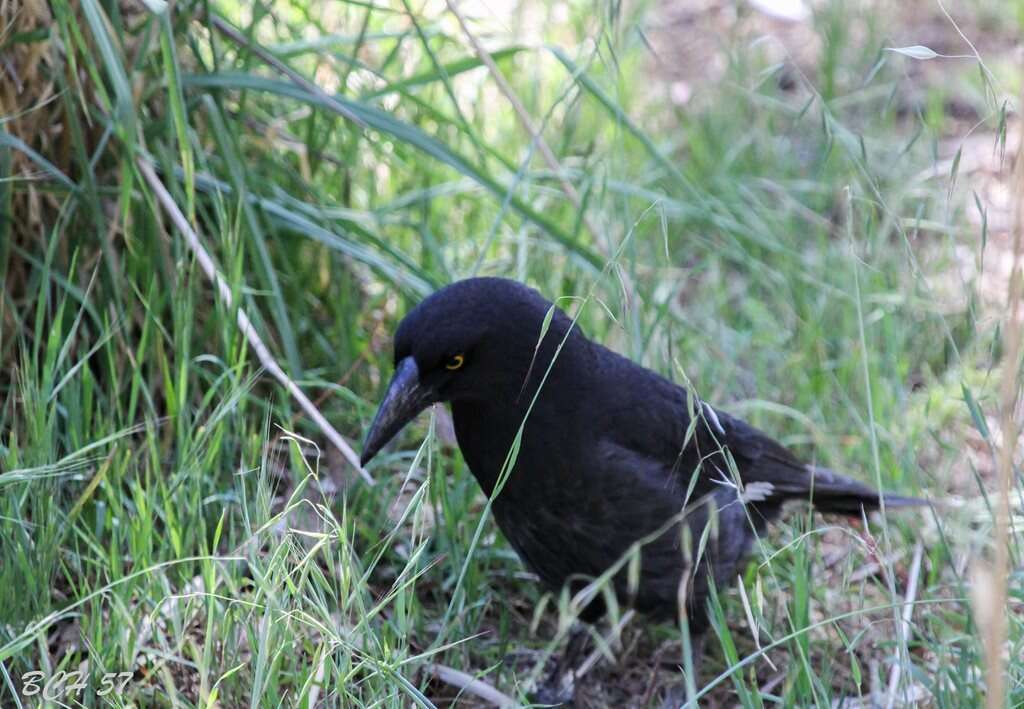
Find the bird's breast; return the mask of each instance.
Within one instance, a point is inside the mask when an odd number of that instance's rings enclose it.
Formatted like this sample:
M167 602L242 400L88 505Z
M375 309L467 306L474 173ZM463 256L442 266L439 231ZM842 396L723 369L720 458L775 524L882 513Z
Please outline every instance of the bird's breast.
M501 495L507 499L538 495L542 489L572 474L575 462L580 456L573 456L574 437L547 424L534 412L519 411L518 407L498 406L476 402L454 402L452 406L454 426L457 441L464 459L486 495L490 496L501 479Z

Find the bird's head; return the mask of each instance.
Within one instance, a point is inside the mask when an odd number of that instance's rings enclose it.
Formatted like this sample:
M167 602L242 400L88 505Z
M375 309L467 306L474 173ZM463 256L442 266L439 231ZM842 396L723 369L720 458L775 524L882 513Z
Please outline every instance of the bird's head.
M517 397L536 357L536 367L545 367L550 359L542 359L545 353L553 350L570 329L570 319L555 307L542 340L545 321L553 306L537 292L515 281L497 278L473 278L454 283L429 296L410 312L399 325L394 340L395 372L364 442L361 460L364 465L423 409L437 402L487 398L493 401Z

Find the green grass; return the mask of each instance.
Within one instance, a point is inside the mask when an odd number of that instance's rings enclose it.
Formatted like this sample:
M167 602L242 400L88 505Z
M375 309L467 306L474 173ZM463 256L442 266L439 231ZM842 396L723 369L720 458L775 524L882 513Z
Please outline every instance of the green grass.
M807 458L899 492L956 501L931 512L900 512L866 529L796 512L760 545L738 588L720 594L705 676L716 699L745 706L829 706L842 696L868 695L899 666L901 691L927 691L929 706L977 706L984 696L982 647L974 606L986 598L975 563L991 553L994 446L1005 294L985 295L997 268L972 276L963 259L990 265L1010 258L1004 242L972 219L979 176L954 169L924 180L947 139L963 140L970 129L941 110L953 98L969 106L995 147L1007 123L1003 100L1019 86L991 84L971 60L945 64L946 81L929 80L912 60L883 50L914 28L893 29L886 9L831 2L803 28L822 48L816 66L779 67L777 53L737 25L711 46L727 64L686 106L673 107L653 80L648 38L658 30L656 9L573 5L565 17L542 3L525 3L546 44L532 42L527 20L475 23L583 200L582 219L444 8L396 4L278 2L220 16L331 95L310 92L212 28L199 3L180 2L165 16L103 0L53 1L54 22L0 34L0 48L16 59L41 50L33 102L3 109L0 137L0 704L26 707L25 674L82 671L90 680L80 702L121 706L428 706L479 702L433 677L435 662L476 676L521 701L565 630L566 597L545 597L488 518L477 536L485 501L445 432L442 412L420 421L370 467L377 484L367 487L266 372L135 166L151 159L279 363L356 446L390 373L390 335L404 311L437 286L475 273L519 277L551 297L596 295L579 316L585 332L774 434ZM594 706L638 702L678 679L680 629L632 622L618 661L600 664L581 691ZM1011 547L1008 704L1024 703L1024 587L1018 534ZM917 542L924 550L909 635L897 630ZM97 699L101 675L132 672L123 694Z

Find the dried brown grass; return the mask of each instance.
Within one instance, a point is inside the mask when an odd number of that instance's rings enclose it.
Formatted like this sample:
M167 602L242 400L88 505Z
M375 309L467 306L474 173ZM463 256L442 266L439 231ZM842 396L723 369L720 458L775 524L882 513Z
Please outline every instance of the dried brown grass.
M63 129L64 107L58 96L58 89L53 77L59 64L52 30L49 39L34 41L14 41L18 38L53 27L54 19L47 3L42 0L0 0L0 74L0 116L4 117L3 129L55 163L58 168L66 171L69 166L68 136ZM12 228L16 243L21 239L45 236L44 215L55 206L54 200L43 192L32 187L37 168L22 151L12 151L12 174L29 185L28 189L16 190L14 196Z

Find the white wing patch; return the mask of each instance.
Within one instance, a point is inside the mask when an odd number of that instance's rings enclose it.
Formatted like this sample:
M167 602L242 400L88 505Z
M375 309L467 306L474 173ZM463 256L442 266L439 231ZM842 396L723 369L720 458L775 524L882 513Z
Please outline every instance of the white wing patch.
M739 492L739 488L737 484L728 478L720 468L716 465L714 467L721 477L712 477L711 481L724 487L728 487L738 491L739 502L743 505L765 501L774 494L774 484L764 481L755 481L743 486L742 492Z
M741 498L744 503L748 503L761 502L769 498L774 493L774 487L772 483L761 481L756 481L749 484L745 485Z

